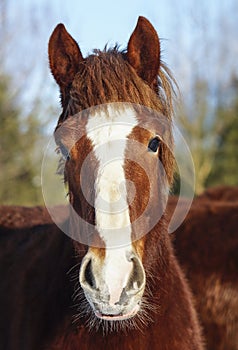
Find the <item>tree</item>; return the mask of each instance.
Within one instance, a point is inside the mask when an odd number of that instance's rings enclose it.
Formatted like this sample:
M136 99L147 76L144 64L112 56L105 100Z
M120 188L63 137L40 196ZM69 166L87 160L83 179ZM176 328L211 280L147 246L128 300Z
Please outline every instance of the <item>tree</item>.
M217 148L227 132L227 120L231 118L223 115L227 112L227 106L230 102L230 97L225 94L233 72L237 72L236 46L237 20L234 14L237 14L237 2L232 0L214 7L208 2L203 0L198 3L192 4L187 9L187 21L182 20L184 7L178 6L178 13L175 32L176 44L179 49L174 57L177 75L182 95L181 107L176 114L176 118L193 156L195 168L196 182L195 193L200 194L207 185L215 185L224 180L219 177L209 176L218 161ZM227 163L235 165L235 161L227 159L232 156L232 152L226 151ZM227 137L225 141L228 149L228 142L234 142ZM231 184L236 182L226 180Z
M238 138L238 77L233 77L231 85L231 89L228 90L232 100L228 105L221 104L217 109L217 117L221 122L223 126L217 141L217 146L215 155L213 168L210 175L207 180L207 185L216 185L220 184L229 185L234 185L238 186L238 158L237 156Z
M181 129L182 133L186 140L192 154L195 171L195 191L197 195L203 192L206 186L206 181L211 171L216 151L216 145L220 130L220 123L218 123L216 116L211 110L208 92L208 82L197 78L194 82L194 86L193 86L190 104L181 103L181 107L178 111L177 115L180 129Z
M1 185L0 190L0 202L6 204L20 204L31 205L41 202L41 191L36 180L38 171L33 157L39 131L39 125L36 118L30 114L23 123L21 119L21 112L15 100L11 100L11 82L9 77L3 74L0 74L0 155L0 181Z
M41 11L35 9L36 3L31 5L29 9L19 16L22 4L11 1L0 0L0 38L1 42L0 53L0 184L0 203L7 204L17 204L26 205L43 204L43 199L41 191L41 181L40 177L42 156L46 138L46 127L52 114L52 105L45 85L46 74L48 75L47 65L40 56L43 52L42 36L45 26L42 26L42 17L46 22L46 8L41 5Z

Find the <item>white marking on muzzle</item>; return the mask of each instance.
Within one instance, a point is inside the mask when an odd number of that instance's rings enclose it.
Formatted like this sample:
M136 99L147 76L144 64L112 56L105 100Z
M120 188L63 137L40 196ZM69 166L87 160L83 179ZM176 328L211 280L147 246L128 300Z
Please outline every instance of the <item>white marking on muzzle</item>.
M117 249L112 249L107 250L105 260L103 271L103 276L106 283L108 287L110 298L109 305L113 305L119 302L123 289L127 286L128 282L133 266L132 262L127 259L124 248L119 248Z
M128 135L132 132L133 129L138 123L134 109L126 108L118 110L107 105L107 111L102 110L89 117L86 128L87 132L87 137L91 140L96 157L99 163L97 178L95 182L95 207L96 227L106 246L106 254L102 274L110 294L110 303L116 303L119 299L123 289L126 285L133 266L132 262L129 260L129 256L132 251L131 240L131 227L129 211L126 192L126 182L124 170L126 144ZM113 247L117 249L109 249Z

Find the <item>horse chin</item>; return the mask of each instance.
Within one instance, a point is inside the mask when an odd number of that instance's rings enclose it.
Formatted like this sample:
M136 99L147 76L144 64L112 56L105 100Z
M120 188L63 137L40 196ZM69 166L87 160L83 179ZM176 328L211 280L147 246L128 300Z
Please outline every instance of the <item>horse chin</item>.
M97 318L107 321L123 321L131 318L135 316L139 310L140 308L139 302L133 309L129 310L119 313L115 314L105 313L99 312L101 311L94 310L94 313Z
M92 302L91 298L86 295L85 295L88 302L90 306L91 310L96 317L98 319L106 321L125 321L132 318L137 315L141 308L141 299L142 295L138 295L123 305L118 303L114 304L113 305L106 302L99 301L94 299L94 302Z

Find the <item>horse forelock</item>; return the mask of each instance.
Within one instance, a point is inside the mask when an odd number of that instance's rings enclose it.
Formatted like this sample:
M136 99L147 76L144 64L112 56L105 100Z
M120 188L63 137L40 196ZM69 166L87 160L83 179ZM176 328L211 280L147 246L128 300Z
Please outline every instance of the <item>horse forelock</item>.
M157 86L154 90L138 76L136 72L127 61L125 52L120 52L116 46L115 48L103 51L95 50L93 54L87 57L79 66L79 71L76 75L72 84L69 88L68 96L63 107L63 111L59 119L57 128L70 116L74 116L79 112L84 111L93 106L98 106L114 102L127 102L144 106L161 114L167 119L170 129L172 122L173 110L174 84L176 84L170 72L165 64L161 63L158 75ZM166 168L166 172L170 182L173 176L173 144L172 131L170 130L169 148L163 145L163 157L162 162Z
M59 120L59 124L68 117L88 108L102 104L114 102L128 102L145 106L157 111L161 113L171 120L173 115L173 99L175 95L175 91L174 87L176 83L171 73L164 63L160 63L160 68L158 72L158 78L154 90L144 81L140 78L136 72L127 61L125 52L121 52L117 48L101 51L96 49L93 54L88 56L84 61L80 63L78 73L76 74L72 83L68 88L67 97L63 101L63 112Z

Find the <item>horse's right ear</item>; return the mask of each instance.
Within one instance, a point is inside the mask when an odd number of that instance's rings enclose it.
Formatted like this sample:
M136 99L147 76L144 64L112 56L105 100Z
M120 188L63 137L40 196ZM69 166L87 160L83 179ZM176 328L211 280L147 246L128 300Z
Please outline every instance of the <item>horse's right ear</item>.
M58 24L54 30L50 38L49 43L48 49L50 68L53 75L62 92L73 80L75 75L78 71L80 62L84 60L78 45L65 28L63 24Z

